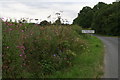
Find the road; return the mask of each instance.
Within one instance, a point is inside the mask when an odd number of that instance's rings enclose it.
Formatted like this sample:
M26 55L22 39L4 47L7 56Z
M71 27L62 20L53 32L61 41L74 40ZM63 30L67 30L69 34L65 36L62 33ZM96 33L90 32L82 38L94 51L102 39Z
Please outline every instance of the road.
M118 38L116 37L110 37L96 36L103 41L105 49L104 66L105 64L104 70L104 74L103 78L118 78Z

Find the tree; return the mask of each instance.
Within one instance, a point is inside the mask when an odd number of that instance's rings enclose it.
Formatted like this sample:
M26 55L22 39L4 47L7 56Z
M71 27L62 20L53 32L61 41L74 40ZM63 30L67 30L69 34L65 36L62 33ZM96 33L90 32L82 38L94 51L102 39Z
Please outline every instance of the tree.
M45 20L39 23L41 24L39 25L44 26L49 25L51 24L47 21Z
M60 21L61 18L59 16L58 19L53 23L56 25L61 25L61 19Z
M83 27L83 28L87 28L91 27L91 25L93 17L93 12L91 8L87 6L86 7L82 7L84 8L78 13L78 17L77 18L73 20L73 24L76 24Z
M107 6L107 4L102 2L99 2L98 4L93 7L93 11L95 12L106 6Z
M77 24L78 25L83 26L83 28L89 28L89 27L97 31L96 32L96 33L110 35L114 35L119 36L120 34L120 30L119 32L120 28L120 23L117 21L120 21L120 2L113 2L112 4L108 4L101 2L98 3L98 4L93 7L93 9L90 9L92 8L85 6L87 7L83 7L83 9L78 13L78 17L77 18L73 20L73 24Z
M119 15L120 17L120 9L119 11L120 5L120 1L119 3L117 2L112 3L114 4L110 4L101 8L95 12L94 17L92 24L92 28L96 30L97 33L111 35L119 35L120 33L118 30L120 29L119 26L120 25L118 21L120 19Z

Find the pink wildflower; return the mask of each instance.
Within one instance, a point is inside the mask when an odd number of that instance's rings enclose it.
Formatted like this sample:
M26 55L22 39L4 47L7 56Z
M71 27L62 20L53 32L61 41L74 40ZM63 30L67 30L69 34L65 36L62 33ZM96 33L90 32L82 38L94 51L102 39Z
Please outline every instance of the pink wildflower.
M18 55L21 56L22 56L22 54Z
M17 48L24 49L26 48L22 45L23 46L17 46Z
M21 30L21 32L24 32L24 30Z
M22 26L22 24L18 24L21 26Z
M6 24L8 24L8 22L3 23Z
M23 46L20 47L23 49L25 49L25 47Z
M12 26L14 24L7 24L8 26Z
M9 47L10 46L7 46L7 50Z
M10 28L9 27L9 31L12 31L14 29Z

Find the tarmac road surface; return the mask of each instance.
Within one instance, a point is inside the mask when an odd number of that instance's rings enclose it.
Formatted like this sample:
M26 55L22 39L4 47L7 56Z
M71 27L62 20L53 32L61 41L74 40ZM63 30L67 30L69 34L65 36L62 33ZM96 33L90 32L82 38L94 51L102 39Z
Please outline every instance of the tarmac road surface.
M104 70L104 74L103 78L118 78L118 38L116 37L110 37L96 36L100 39L101 39L104 44L105 49L104 64L105 65Z

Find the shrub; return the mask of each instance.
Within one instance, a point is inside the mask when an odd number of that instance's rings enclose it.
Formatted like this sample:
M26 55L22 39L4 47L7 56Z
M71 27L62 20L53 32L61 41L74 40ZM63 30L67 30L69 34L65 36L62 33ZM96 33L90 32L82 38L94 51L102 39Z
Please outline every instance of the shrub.
M80 32L72 28L76 26L62 26L56 27L58 26L52 26L40 27L33 25L28 25L24 24L20 27L15 27L20 24L18 24L16 25L5 27L3 27L3 68L3 77L15 77L13 78L19 77L23 77L21 78L28 77L44 77L53 73L56 71L61 70L73 65L72 60L78 55L82 53L83 49L85 46L85 41L78 37L81 36L77 33ZM6 31L10 28L14 29L12 30ZM25 26L27 26L27 27L24 31ZM5 24L4 26L6 26ZM7 65L7 69L6 67ZM84 46L81 46L82 45Z

